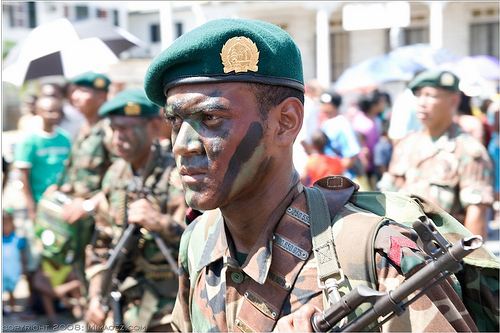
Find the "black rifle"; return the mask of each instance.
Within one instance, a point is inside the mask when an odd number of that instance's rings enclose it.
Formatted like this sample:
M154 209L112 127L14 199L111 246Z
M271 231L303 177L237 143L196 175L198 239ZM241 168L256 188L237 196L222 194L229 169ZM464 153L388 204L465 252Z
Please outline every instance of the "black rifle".
M101 303L107 313L112 308L114 326L117 331L123 331L124 326L123 321L123 316L121 300L122 296L118 288L120 282L118 277L125 259L130 254L132 247L136 245L140 236L138 230L141 228L135 224L129 224L123 232L121 237L118 243L112 251L112 253L106 264L103 278L101 286L101 294L103 297ZM178 267L171 251L160 236L154 232L151 233L158 247L166 259L174 273L179 275ZM141 181L140 185L137 181L133 180L128 185L127 191L131 193L137 193L139 198L147 198L149 191ZM125 224L128 219L125 211ZM124 206L127 206L127 199Z
M106 313L112 308L113 314L113 320L115 328L119 331L122 331L123 323L123 317L121 305L121 293L117 290L120 282L118 276L122 268L124 260L128 258L133 247L137 244L138 238L137 233L138 227L134 224L130 224L126 228L117 244L112 251L111 255L105 265L101 283L101 296L102 294L101 305L103 306Z
M174 273L179 276L179 271L176 260L175 260L169 247L165 243L158 233L150 231L150 232L154 239L160 251L163 255ZM142 183L140 184L137 182L131 181L128 187L128 191L131 192L137 193L138 197L139 198L147 199L149 195L153 195L152 191L148 188ZM169 168L166 172L170 173L173 168Z
M376 325L379 327L395 315L401 315L405 311L407 306L424 294L427 289L435 283L445 278L451 274L457 272L462 269L461 260L482 245L482 238L478 236L465 237L451 246L437 231L431 221L419 221L414 222L413 227L419 236L419 241L423 243L424 251L432 257L428 263L405 281L397 289L387 292L380 292L365 286L359 286L344 296L336 303L323 312L314 314L311 319L311 323L315 332L326 332L331 330L335 332L360 332L376 321L380 316L384 319ZM339 327L335 327L340 321L354 311L361 303L368 303L372 304L371 308L352 321ZM406 303L405 299L420 288L425 288Z

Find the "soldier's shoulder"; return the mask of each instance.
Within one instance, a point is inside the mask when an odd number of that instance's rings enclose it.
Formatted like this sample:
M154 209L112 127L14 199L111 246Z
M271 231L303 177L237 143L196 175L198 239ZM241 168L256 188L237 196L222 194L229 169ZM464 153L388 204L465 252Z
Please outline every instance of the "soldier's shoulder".
M407 145L412 144L417 141L421 140L424 136L425 134L421 131L414 131L409 133L398 142L398 145Z
M483 144L471 135L464 132L460 132L455 139L457 145L458 151L462 153L463 155L468 156L475 158L479 158L487 155L487 151Z

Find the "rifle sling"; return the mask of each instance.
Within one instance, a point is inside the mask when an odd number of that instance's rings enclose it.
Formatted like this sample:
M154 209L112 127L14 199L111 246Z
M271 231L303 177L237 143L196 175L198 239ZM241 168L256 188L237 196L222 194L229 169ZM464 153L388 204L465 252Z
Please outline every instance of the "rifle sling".
M305 188L305 192L311 218L311 233L312 245L317 264L320 287L324 288L326 284L328 279L335 279L338 283L344 279L343 273L340 267L335 247L334 239L332 231L332 220L331 218L332 208L335 215L345 204L351 196L356 187L351 187L338 192L339 194L334 202L328 202L320 189L316 187ZM326 289L324 289L324 307L328 308L330 299Z

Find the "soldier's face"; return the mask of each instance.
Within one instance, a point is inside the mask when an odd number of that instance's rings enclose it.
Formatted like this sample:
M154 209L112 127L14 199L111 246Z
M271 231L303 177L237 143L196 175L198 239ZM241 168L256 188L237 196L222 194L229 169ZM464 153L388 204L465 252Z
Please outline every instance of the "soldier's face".
M106 92L94 90L94 89L82 86L75 86L74 90L71 93L71 104L81 112L85 116L94 116L97 112L99 108L106 100Z
M178 86L168 91L165 112L167 120L172 123L172 137L173 151L186 194L186 201L191 207L204 210L224 207L239 200L244 200L258 189L259 183L270 162L268 151L270 140L255 97L248 85L241 83L222 83L218 84L202 84Z
M129 162L133 162L144 159L142 158L149 154L150 149L153 139L153 131L151 123L146 119L138 117L117 116L110 116L110 125L113 131L112 144L114 150L118 156Z
M417 116L426 128L432 128L444 123L448 123L452 118L458 104L458 95L452 92L443 89L432 87L422 87L414 93L417 99Z

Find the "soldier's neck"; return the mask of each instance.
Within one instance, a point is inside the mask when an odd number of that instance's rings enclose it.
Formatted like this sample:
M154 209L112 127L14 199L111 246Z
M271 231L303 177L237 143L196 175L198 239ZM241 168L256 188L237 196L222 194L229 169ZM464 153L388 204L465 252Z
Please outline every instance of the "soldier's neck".
M100 119L97 113L96 113L92 115L84 115L89 126L92 126L96 124Z
M430 136L434 139L436 139L440 137L445 133L446 133L452 124L453 123L451 119L450 120L450 121L437 124L433 128L429 127L425 129L429 136Z
M297 185L299 181L299 176L293 168L287 172L283 172L278 176L268 178L269 182L261 182L262 186L258 187L258 192L249 197L221 209L227 228L230 233L237 251L244 253L248 253L261 235L267 232L269 227L274 225L284 213L289 203L284 205L280 205ZM283 210L278 212L277 210Z
M152 150L148 149L143 152L145 153L140 156L137 156L136 160L130 162L131 167L135 175L143 176L143 174L145 171L147 165L152 157L151 151Z

